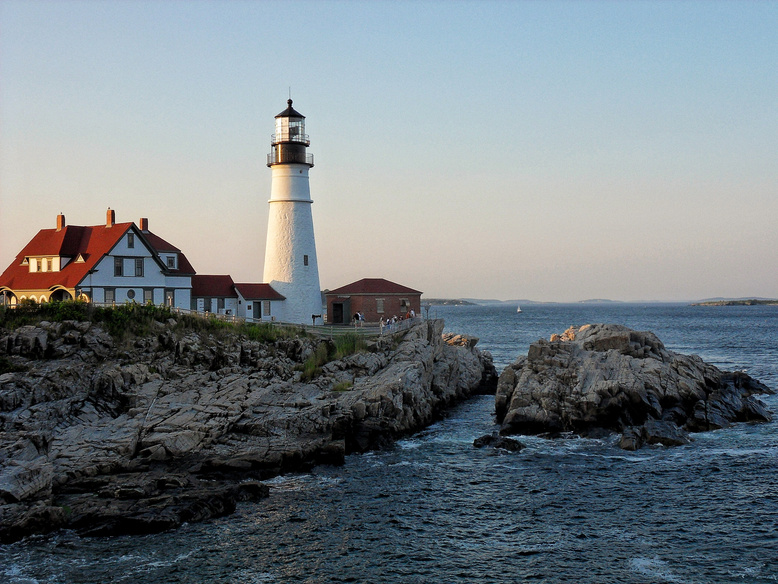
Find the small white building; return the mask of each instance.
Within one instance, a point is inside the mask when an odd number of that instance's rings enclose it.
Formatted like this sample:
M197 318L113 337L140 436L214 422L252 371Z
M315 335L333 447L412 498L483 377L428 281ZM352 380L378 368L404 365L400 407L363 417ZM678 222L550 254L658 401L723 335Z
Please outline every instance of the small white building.
M274 321L282 311L284 297L277 293L270 285L262 283L234 283L230 275L194 275L192 279L192 310L217 314L228 316L232 315L254 321L265 320Z

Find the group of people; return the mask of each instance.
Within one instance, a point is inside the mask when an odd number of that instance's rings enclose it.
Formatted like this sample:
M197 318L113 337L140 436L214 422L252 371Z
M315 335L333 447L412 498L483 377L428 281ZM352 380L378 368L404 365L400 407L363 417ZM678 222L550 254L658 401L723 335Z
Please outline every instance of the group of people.
M386 319L386 321L382 316L379 321L379 325L382 335L385 328L390 331L397 327L402 321L415 318L415 310L411 309L404 315L399 316L395 315ZM353 316L352 321L355 327L364 327L365 319L363 312L356 312Z
M404 320L415 318L415 311L411 308L405 315L399 317L395 315L391 318L387 318L385 322L382 316L379 322L379 326L382 334L385 326L389 332L400 324Z

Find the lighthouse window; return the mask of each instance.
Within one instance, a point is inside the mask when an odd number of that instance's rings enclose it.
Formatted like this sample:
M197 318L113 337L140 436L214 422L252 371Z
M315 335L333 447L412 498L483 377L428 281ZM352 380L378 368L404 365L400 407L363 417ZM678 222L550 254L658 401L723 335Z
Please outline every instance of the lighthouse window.
M304 266L308 266L309 264L309 257L308 255L304 255Z

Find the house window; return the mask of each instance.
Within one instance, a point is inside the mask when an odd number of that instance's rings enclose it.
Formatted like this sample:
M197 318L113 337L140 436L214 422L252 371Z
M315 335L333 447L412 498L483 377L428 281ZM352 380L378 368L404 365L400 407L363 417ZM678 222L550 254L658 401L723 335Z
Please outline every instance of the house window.
M408 299L402 298L400 300L400 305L401 311L406 312L409 310L409 304Z
M223 298L218 298L217 301L217 310L223 310L225 307L225 299Z
M384 298L377 298L376 301L376 312L379 313L384 313Z
M116 257L114 261L114 276L123 276L123 258L119 257Z
M133 233L129 233L127 236L127 247L130 248L134 248L134 242L135 238Z
M264 316L270 316L271 314L271 302L268 300L264 301L263 302L263 312Z
M37 263L36 271L41 272L42 270L42 259L38 259L36 263Z
M138 277L143 277L144 275L144 262L143 258L136 258L135 261L135 276Z
M308 266L309 264L309 257L308 255L304 255L304 266Z
M149 304L153 303L153 290L151 289L144 289L144 299L143 297L144 304Z
M136 295L135 291L133 289L129 289L131 290L128 290L127 295L128 299L133 300L135 300L134 299Z
M166 259L168 269L175 269L175 256L167 256Z
M106 288L104 292L104 300L106 304L113 304L115 301L115 290L111 288Z
M173 306L175 302L175 290L171 289L166 289L165 292L165 304L168 306Z

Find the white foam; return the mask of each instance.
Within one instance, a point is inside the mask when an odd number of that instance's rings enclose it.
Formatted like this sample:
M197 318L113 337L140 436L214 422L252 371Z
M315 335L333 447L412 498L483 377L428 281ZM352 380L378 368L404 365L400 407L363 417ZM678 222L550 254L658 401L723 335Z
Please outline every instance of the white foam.
M672 582L681 583L684 581L671 572L668 563L656 557L650 558L640 557L631 559L630 566L631 570L645 576L649 576L667 582Z

